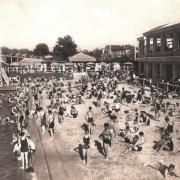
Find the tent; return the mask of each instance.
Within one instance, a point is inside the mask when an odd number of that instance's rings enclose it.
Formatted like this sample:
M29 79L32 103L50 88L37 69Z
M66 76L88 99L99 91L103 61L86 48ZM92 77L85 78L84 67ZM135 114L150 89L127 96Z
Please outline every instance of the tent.
M129 62L125 62L127 63L123 63L123 65L129 66L133 66L133 63Z
M133 69L134 66L133 63L129 62L125 62L127 63L123 63L123 66L124 70L130 71L128 70Z
M101 62L100 65L103 66L109 66L109 64L104 62Z
M94 65L96 63L90 62L88 63L86 64L88 65Z
M96 59L93 57L80 52L81 53L77 53L76 55L69 57L69 61L72 62L83 62L81 63L88 62L96 62Z
M121 63L115 62L114 62L111 64L115 65L119 64L118 65Z
M53 56L51 55L47 55L44 57L48 59L49 58L53 58Z
M120 63L115 62L113 63L112 64L115 71L120 69L121 68Z
M14 62L9 65L11 66L19 66L19 63L18 62Z
M51 64L51 65L56 66L62 65L59 63L54 62L52 63Z

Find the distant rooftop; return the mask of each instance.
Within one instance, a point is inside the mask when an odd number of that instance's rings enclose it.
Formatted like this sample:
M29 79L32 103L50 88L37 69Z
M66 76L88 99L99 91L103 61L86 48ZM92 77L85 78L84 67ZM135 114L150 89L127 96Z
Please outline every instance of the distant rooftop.
M69 61L72 62L95 62L96 60L94 57L90 56L80 52L81 53L78 53L70 57L69 56Z
M105 48L111 49L111 51L117 51L126 50L130 50L134 49L134 46L130 45L107 45Z
M180 23L169 23L159 26L156 27L142 34L145 35L156 33L159 33L167 31L172 30L178 29L180 32Z
M33 64L37 65L41 65L43 61L42 59L29 58L25 58L20 61L19 62L20 65L33 65Z

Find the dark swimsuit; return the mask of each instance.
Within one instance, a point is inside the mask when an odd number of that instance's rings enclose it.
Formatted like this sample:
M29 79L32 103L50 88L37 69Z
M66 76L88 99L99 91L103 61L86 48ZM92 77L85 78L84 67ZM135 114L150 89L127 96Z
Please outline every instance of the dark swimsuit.
M85 149L89 149L90 147L90 137L88 135L87 139L84 135L83 140L83 144L84 142L83 148Z
M53 121L49 124L49 128L54 128L54 121Z
M46 126L46 115L45 112L41 118L41 127L44 126Z
M59 107L59 115L62 115L60 116L64 115L64 108L63 107Z
M92 117L90 118L89 116L88 121L88 123L93 123L93 121L94 121Z
M111 141L110 132L106 132L104 131L102 135L103 139L103 143L111 145Z
M21 138L21 147L20 151L23 152L28 152L28 143L26 137L23 141Z

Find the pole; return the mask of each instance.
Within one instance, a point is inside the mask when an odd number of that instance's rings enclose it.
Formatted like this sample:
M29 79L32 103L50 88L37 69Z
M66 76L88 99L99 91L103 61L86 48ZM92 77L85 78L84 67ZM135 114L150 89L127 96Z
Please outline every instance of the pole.
M157 82L157 91L159 88L159 82Z
M143 78L143 89L145 85L145 78Z
M136 61L136 46L134 46L134 61Z
M168 94L169 90L169 82L167 82L166 85L166 91Z
M3 87L3 83L2 72L2 61L3 63L1 52L1 47L0 50L0 87Z

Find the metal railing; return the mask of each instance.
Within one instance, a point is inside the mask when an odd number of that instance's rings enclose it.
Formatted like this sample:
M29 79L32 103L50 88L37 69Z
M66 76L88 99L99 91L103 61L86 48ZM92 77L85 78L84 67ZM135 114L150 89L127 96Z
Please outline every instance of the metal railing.
M173 92L177 94L179 97L180 95L180 84L171 84L167 82L166 83L164 82L159 82L153 83L152 80L149 79L136 77L132 82L130 79L129 83L132 85L134 85L140 87L146 88L146 87L150 89L153 85L157 90L164 90L166 92Z

